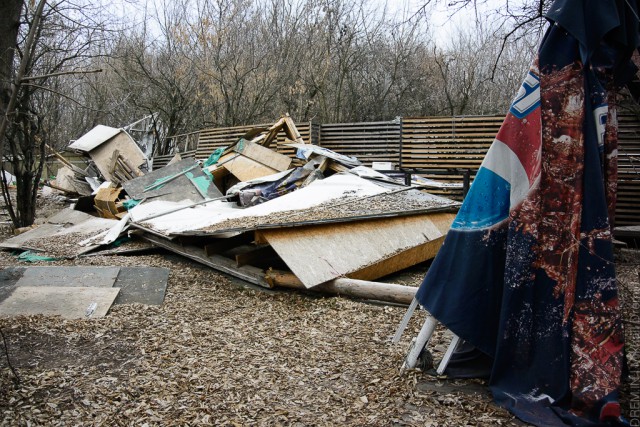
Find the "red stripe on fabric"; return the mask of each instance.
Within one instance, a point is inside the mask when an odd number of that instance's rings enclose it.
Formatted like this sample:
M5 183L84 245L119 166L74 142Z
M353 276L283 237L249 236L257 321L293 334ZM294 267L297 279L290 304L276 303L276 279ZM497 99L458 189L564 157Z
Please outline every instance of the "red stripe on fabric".
M496 139L502 142L506 145L515 153L526 172L530 185L534 182L540 172L541 163L540 159L541 139L541 127L540 108L538 108L522 119L519 119L510 113L508 113L497 135Z

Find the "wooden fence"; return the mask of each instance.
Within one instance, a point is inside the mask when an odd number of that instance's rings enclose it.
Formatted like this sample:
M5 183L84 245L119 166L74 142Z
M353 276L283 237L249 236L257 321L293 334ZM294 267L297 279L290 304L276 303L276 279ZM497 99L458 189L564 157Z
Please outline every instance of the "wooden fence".
M618 173L618 184L616 214L616 225L636 225L640 224L640 121L636 115L620 115L619 120Z
M329 124L295 123L305 140L346 155L354 156L370 167L373 162L390 162L401 169L444 182L462 182L465 174L473 178L502 123L504 116L461 116L457 117L409 117L386 122L373 122ZM616 225L640 225L640 122L636 115L626 114L619 117L619 140L618 201L616 216ZM216 148L233 143L249 129L266 125L254 125L228 128L205 129L196 133L198 137L197 148L184 154L194 156L198 159L206 159ZM285 145L282 133L277 141L277 151L294 156L294 151ZM462 195L461 191L434 190L434 193L460 199ZM155 168L165 164L173 156L165 156L153 159Z
M363 163L369 165L373 162L392 162L397 165L400 160L401 125L399 119L398 121L355 123L331 124L321 124L320 129L320 142L321 146L345 155L357 157Z

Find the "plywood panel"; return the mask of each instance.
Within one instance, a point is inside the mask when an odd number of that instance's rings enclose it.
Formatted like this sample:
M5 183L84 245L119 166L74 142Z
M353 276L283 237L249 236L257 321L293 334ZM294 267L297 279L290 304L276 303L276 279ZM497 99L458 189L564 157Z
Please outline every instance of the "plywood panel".
M37 266L26 268L22 276L16 285L19 286L36 286L81 287L111 287L113 286L120 271L120 267L92 267L77 266L73 267L57 266Z
M279 171L248 158L241 155L238 156L226 162L223 166L225 168L237 178L241 181L246 181L274 174Z
M292 160L291 158L270 149L249 141L239 144L235 147L235 151L253 160L278 171L284 171L290 168Z
M338 277L346 276L372 266L401 253L441 238L445 235L455 215L448 213L435 213L414 216L340 224L305 227L294 229L266 230L261 233L263 237L274 249L292 271L301 281L308 288ZM365 276L373 280L376 274L371 267ZM413 257L414 265L419 257ZM384 272L382 267L377 272ZM421 258L418 262L426 260ZM422 253L427 254L428 250Z
M90 317L104 317L113 303L119 292L119 288L81 287L36 287L25 286L16 288L10 296L0 303L0 316L36 315L59 316L71 319Z

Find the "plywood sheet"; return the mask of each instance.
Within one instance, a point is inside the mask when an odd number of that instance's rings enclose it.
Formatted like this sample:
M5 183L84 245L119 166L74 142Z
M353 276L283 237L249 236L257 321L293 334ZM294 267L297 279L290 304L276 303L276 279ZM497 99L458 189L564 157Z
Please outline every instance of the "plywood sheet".
M42 286L75 287L113 287L120 271L120 267L91 267L79 266L75 267L55 266L36 266L26 268L23 273L21 278L16 283L17 286Z
M241 181L247 181L276 173L280 171L264 165L247 157L239 155L223 165L228 171Z
M249 141L243 141L234 148L235 151L253 160L278 171L283 171L288 170L293 160L287 156L270 149Z
M120 272L113 287L119 288L120 292L115 301L115 305L136 303L150 305L161 305L164 299L170 270L166 268L154 267L121 267Z
M113 303L119 292L119 288L79 287L60 287L25 286L16 288L10 296L0 303L0 316L36 315L40 314L48 316L59 315L68 319L104 317Z
M413 264L426 260L433 252L427 243L440 240L446 233L456 215L449 213L433 213L423 215L357 222L288 229L267 230L259 233L261 238L266 240L307 288L369 268L367 274L359 275L370 280L381 276L373 277L378 274L385 275L391 273L385 268L381 268L376 272L372 267L388 259L395 260L398 265L404 265L403 256ZM421 251L411 250L422 246Z

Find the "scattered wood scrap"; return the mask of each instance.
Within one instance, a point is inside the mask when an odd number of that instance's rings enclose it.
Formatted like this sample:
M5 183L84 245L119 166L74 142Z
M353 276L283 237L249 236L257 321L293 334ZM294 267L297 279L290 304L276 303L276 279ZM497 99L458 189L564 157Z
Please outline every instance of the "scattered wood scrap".
M141 170L120 154L119 150L115 149L113 153L110 162L109 171L112 177L112 183L119 184L144 175Z

